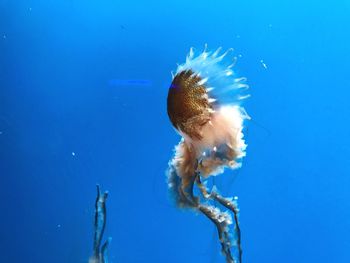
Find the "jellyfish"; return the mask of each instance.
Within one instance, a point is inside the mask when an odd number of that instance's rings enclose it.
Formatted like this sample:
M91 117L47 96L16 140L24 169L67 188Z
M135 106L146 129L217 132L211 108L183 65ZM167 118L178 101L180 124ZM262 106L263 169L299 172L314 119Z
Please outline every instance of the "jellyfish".
M242 101L249 96L246 92L248 86L244 77L237 77L237 73L233 69L237 58L232 55L232 48L223 53L220 48L213 52L207 50L207 45L204 50L196 55L193 48L191 48L184 64L178 65L168 92L167 103L167 111L170 121L181 138L180 142L175 146L174 155L170 161L167 173L168 186L179 208L189 208L204 214L217 228L222 253L225 257L227 263L238 263L242 262L241 233L239 223L239 213L237 198L224 198L215 186L209 191L206 185L206 180L210 177L222 174L226 168L235 169L240 168L242 159L245 155L246 145L243 135L243 127L244 121L250 118L242 106ZM209 201L216 201L222 208L212 205ZM194 190L197 186L199 195L195 197Z

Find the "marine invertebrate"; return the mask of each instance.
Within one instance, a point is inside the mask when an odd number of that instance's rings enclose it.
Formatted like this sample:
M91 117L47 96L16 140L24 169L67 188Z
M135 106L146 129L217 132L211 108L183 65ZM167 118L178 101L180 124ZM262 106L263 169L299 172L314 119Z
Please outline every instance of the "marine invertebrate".
M108 248L111 238L109 238L105 241L101 248L101 244L106 224L106 200L108 196L108 192L101 193L99 185L97 185L97 195L95 203L95 211L94 230L93 255L89 258L89 263L108 263Z
M222 251L226 258L226 262L241 262L242 255L238 217L237 201L222 197L215 188L210 193L201 180L222 173L226 167L233 169L240 167L240 160L245 154L246 145L243 136L243 121L249 118L240 102L249 95L244 95L244 91L248 88L245 78L238 78L233 70L236 58L229 59L230 50L220 55L221 47L214 52L205 50L196 57L192 47L184 64L179 65L173 78L168 92L167 103L168 115L172 124L181 136L181 140L175 148L175 155L169 164L168 175L168 183L171 190L179 207L191 208L202 213L212 221L217 228ZM230 212L224 212L202 200L208 200L214 200L233 213L235 222L234 237L238 255L234 257L231 251L233 245L229 228L232 223ZM203 198L194 196L193 189L195 185L199 188Z

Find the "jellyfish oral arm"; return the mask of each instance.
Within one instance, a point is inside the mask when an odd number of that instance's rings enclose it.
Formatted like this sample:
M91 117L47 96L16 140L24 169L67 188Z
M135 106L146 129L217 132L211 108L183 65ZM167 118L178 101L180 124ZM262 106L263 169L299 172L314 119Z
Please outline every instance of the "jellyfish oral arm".
M178 177L175 170L170 169L169 176L169 181L180 180L177 184L172 184L173 191L176 191L175 195L177 196L177 202L180 207L188 207L200 212L206 216L209 220L213 222L217 229L223 255L225 256L227 263L241 263L242 256L241 241L241 235L238 217L239 211L236 200L232 201L230 199L222 197L216 190L213 190L209 193L205 185L201 181L201 177L200 172L196 171L189 179L184 181ZM227 212L223 212L218 208L211 205L205 204L202 202L200 197L194 196L194 188L196 184L203 198L207 200L215 200L234 214L235 225L234 230L235 241L238 252L237 260L233 258L231 250L232 244L230 236L230 225L232 225L232 220L231 215ZM170 178L170 177L175 176L178 178Z
M215 200L228 209L233 213L234 217L235 225L236 243L238 251L238 262L241 263L242 261L242 257L241 238L241 231L239 221L239 210L238 206L237 197L233 198L233 201L227 198L222 197L216 190L212 190L209 195L206 187L202 184L200 177L201 176L197 176L196 179L196 183L202 194L204 198L208 199L212 199Z

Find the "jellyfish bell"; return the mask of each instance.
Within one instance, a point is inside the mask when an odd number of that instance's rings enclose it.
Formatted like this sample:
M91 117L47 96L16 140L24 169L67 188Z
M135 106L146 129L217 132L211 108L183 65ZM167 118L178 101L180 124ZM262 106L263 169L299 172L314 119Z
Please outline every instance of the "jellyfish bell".
M192 47L184 64L179 65L174 76L168 93L167 104L168 115L173 126L183 138L175 149L175 156L172 163L176 170L177 175L185 179L193 176L196 169L204 178L221 173L227 167L232 169L240 167L240 160L245 154L246 145L243 136L243 121L250 118L241 105L242 100L248 96L243 94L248 87L245 78L239 77L233 69L236 58L231 55L231 49L221 54L221 47L213 52L205 50L196 57Z

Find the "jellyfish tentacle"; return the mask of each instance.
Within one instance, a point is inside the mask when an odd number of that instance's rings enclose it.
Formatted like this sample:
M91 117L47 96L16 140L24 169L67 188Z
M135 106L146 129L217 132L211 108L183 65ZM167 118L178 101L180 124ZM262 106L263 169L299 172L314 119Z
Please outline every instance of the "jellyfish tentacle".
M234 263L234 261L232 256L230 246L231 248L228 231L224 228L227 228L227 224L220 221L217 217L218 217L217 213L214 212L215 210L213 206L203 205L204 204L199 204L197 209L201 212L212 221L215 225L217 229L219 237L219 240L221 244L222 249L222 253L225 255L227 263Z
M216 192L214 191L212 191L210 196L211 196L222 205L227 208L233 213L235 222L235 232L237 236L237 244L239 259L239 263L243 262L242 261L242 256L241 237L241 231L238 217L239 213L239 211L236 204L233 202L223 197Z
M195 181L195 177L191 177L189 182L188 182L185 184L184 184L182 179L181 184L179 188L179 193L182 198L183 201L186 201L186 203L189 207L193 207L193 208L197 207L199 202L197 198L194 195L193 190Z
M198 209L214 223L218 231L219 239L222 249L222 251L226 258L226 263L234 263L234 260L232 256L231 249L231 244L228 227L230 223L226 217L225 213L221 211L213 206L202 204L201 203L198 205ZM201 183L200 178L200 173L196 170L195 178L196 184L205 199L210 199L210 195L208 193L205 186ZM197 169L199 162L197 161L196 169Z
M226 258L226 263L237 263L232 256L231 249L231 243L229 231L229 225L232 224L232 220L227 213L221 211L217 208L211 205L205 204L201 201L200 197L194 195L194 186L199 187L202 193L207 193L204 185L200 183L200 172L197 170L199 162L196 160L194 163L194 174L190 176L184 177L178 176L174 166L170 166L170 169L168 175L168 180L169 186L173 191L173 193L176 198L177 205L181 207L185 207L190 208L203 214L216 226L218 234L222 252ZM209 194L204 198L207 199L212 198Z
M241 231L238 217L239 213L239 211L236 203L231 201L226 198L222 197L217 191L213 190L209 193L208 194L207 188L203 184L201 181L200 175L199 174L196 178L196 184L201 192L204 198L214 200L218 202L223 206L230 210L233 213L235 222L235 233L237 237L237 242L236 240L238 252L238 259L239 259L238 263L242 263L242 257L241 236Z

